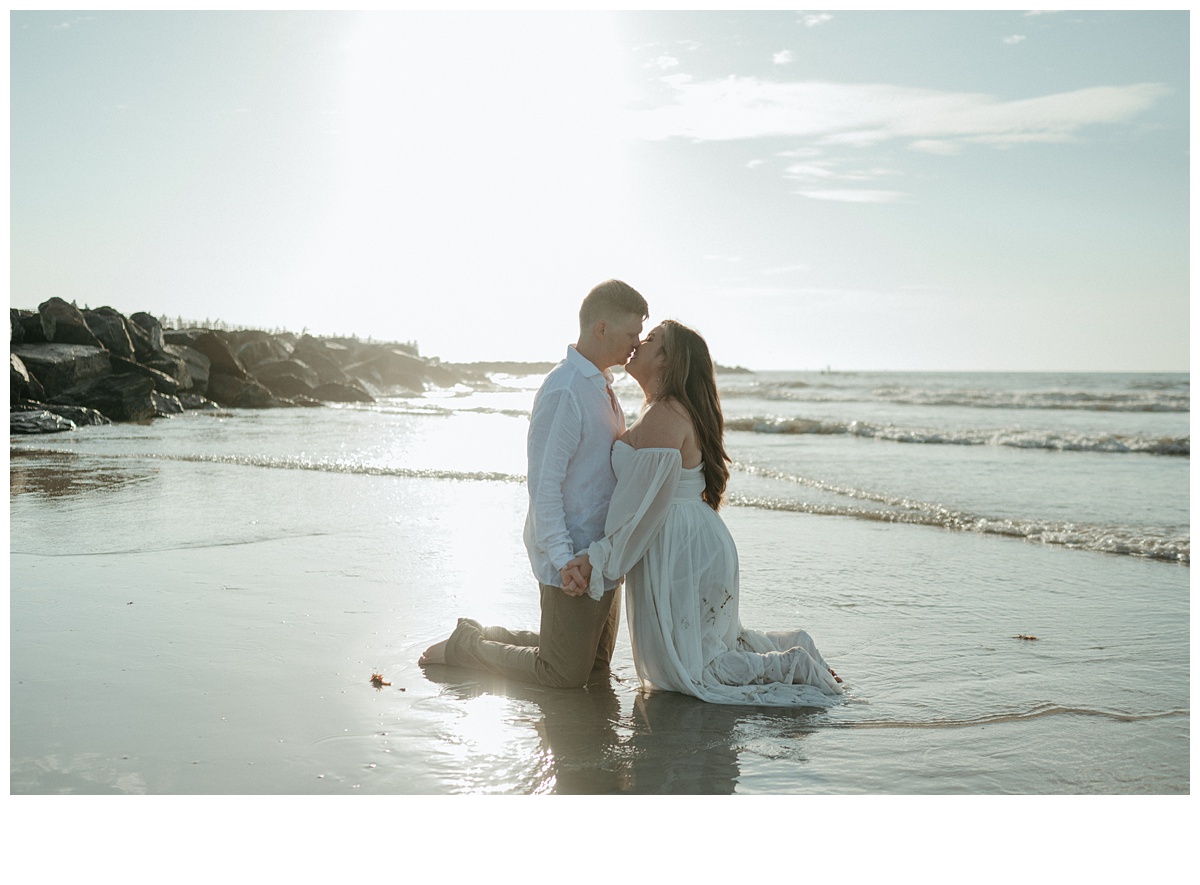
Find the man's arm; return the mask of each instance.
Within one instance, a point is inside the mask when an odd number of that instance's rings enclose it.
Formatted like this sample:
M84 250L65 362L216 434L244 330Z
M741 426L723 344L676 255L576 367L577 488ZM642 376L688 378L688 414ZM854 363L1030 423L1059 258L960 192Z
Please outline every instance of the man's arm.
M528 484L533 522L533 534L538 547L546 550L553 565L561 573L575 553L566 524L563 488L569 462L577 449L581 438L582 417L575 399L568 390L560 389L542 393L532 412L528 443Z

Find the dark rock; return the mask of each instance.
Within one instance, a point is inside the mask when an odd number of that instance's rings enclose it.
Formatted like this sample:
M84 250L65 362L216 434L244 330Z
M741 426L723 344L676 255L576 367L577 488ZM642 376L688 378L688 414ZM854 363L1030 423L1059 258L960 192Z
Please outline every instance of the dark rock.
M92 310L83 310L82 314L88 326L100 343L113 354L128 359L134 358L134 347L126 326L125 318L113 308L105 306Z
M21 358L15 353L10 353L10 402L15 403L20 400L41 400L45 398L45 392L38 379L29 372Z
M164 348L163 352L143 361L142 364L158 371L172 378L177 388L183 388L192 381L186 363L183 359L168 352Z
M150 348L156 353L161 353L165 344L164 333L158 319L145 312L133 313L129 318L130 322L146 332Z
M164 351L168 355L182 360L187 374L186 384L181 379L180 384L181 389L190 389L202 395L207 391L211 362L208 357L188 345L168 343L164 347Z
M295 347L264 332L253 332L246 335L232 347L235 357L253 374L257 374L254 369L262 363L290 359Z
M368 362L361 365L368 365L377 371L381 379L387 384L407 386L413 389L423 389L426 364L424 360L397 350L386 349L380 351ZM355 367L348 367L347 371L353 374Z
M48 433L68 431L77 429L73 422L58 415L44 410L36 411L16 411L10 412L10 433L28 434L39 433Z
M127 374L107 376L93 379L70 389L52 398L50 403L68 405L82 405L95 408L113 421L140 421L152 418L156 412L151 394L154 388L151 379L138 375Z
M96 347L102 346L100 341L90 329L81 311L76 307L57 297L53 297L39 305L38 311L44 335L48 343L75 344Z
M24 338L24 327L21 320L20 312L15 308L10 308L10 345L19 344L23 342Z
M151 396L155 409L156 417L167 417L178 414L183 414L184 408L179 398L173 395L166 394L155 390Z
M374 398L361 389L348 384L334 383L325 383L314 389L311 393L312 398L328 402L374 402Z
M270 390L252 379L236 377L222 373L215 372L209 377L208 394L209 398L224 406L234 408L265 408L275 405L275 399Z
M206 334L208 330L195 328L191 328L180 330L164 330L164 340L166 345L192 346L195 340L202 334Z
M127 322L126 327L134 349L134 359L140 361L153 359L159 353L155 349L149 332L139 325L132 322Z
M250 377L245 368L233 353L225 338L218 332L207 331L195 339L190 346L208 358L210 362L210 375L221 374L245 380Z
M429 383L444 387L450 387L463 381L464 376L460 371L436 361L427 360L390 346L369 348L364 353L369 359L345 367L346 374L361 379L381 388L401 388L416 392L422 392Z
M26 411L47 411L73 422L77 427L110 425L114 423L97 410L80 406L72 406L57 404L49 404L38 402L28 402L13 407Z
M274 395L281 398L292 399L300 397L311 397L314 391L314 387L298 377L290 375L283 375L272 379L259 381Z
M350 379L339 360L332 355L336 354L343 359L346 355L346 347L328 347L317 339L305 335L297 344L291 357L304 363L317 373L320 383L348 383Z
M21 342L26 344L39 343L49 343L42 328L40 316L37 312L18 310L18 320L22 329L20 334Z
M21 359L29 373L41 383L46 396L52 396L91 379L111 374L110 354L103 348L72 344L50 343L26 343L11 348L11 352Z
M150 378L156 391L170 395L178 394L179 386L177 380L164 372L149 366L140 364L128 359L114 355L110 357L114 374L135 374Z
M318 386L321 382L319 377L313 369L301 361L293 359L263 363L256 367L253 373L256 379L268 386L273 382L285 379L292 379L303 383L311 388Z
M216 403L193 391L186 391L179 394L178 399L185 410L194 410L213 411L220 410L220 406Z

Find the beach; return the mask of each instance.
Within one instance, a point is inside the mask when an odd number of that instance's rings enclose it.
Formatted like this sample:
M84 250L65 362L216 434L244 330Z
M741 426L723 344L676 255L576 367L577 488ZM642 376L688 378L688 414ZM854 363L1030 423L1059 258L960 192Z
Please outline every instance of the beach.
M1066 414L1074 442L1102 438L1086 422L1113 429L1090 448L901 442L851 433L730 430L727 444L736 465L724 516L740 549L743 624L761 628L803 627L847 682L845 702L823 709L720 707L672 693L640 693L624 626L611 672L581 691L540 689L450 667L417 665L422 649L447 634L459 617L536 630L539 605L521 537L525 513L524 435L534 378L501 378L498 387L319 409L222 410L40 437L13 437L10 447L11 792L15 794L892 794L1186 794L1190 792L1188 456L1112 450L1112 439L1187 441L1187 413L1177 408L1187 376L1174 376L1166 394L1123 411L1025 409L1022 433L1064 439L1038 425ZM773 398L775 423L795 412L831 424L853 411L880 426L925 428L964 406L898 404L895 393L853 403L844 386L822 401ZM725 380L726 415L765 421L760 377ZM997 408L975 409L972 433L1009 422Z

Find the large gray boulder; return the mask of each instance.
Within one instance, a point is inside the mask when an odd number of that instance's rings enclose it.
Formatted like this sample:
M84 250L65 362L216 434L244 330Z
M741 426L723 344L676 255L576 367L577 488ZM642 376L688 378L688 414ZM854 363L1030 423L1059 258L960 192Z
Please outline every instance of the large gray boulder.
M398 387L417 392L425 390L426 362L420 358L393 349L382 349L365 361L344 367L348 375L366 380L379 387Z
M30 374L24 363L16 353L10 353L10 403L15 403L21 400L41 400L45 398L44 389L36 377Z
M161 353L165 343L163 330L158 319L145 312L136 312L129 317L130 322L145 331L151 349L156 353Z
M210 360L210 375L221 374L245 380L250 377L244 366L233 353L227 341L221 333L207 331L201 335L196 337L190 346Z
M78 427L109 425L113 423L97 410L81 406L75 406L37 402L24 402L12 405L11 410L30 412L43 411L50 412L71 422Z
M269 387L281 381L297 382L306 386L310 390L321 383L319 376L311 367L301 361L294 359L288 359L263 363L254 368L254 375L257 380Z
M167 395L156 390L151 394L156 413L156 417L168 417L184 413L184 408L179 398L173 395Z
M187 375L187 382L180 381L181 389L194 391L202 395L206 392L211 368L211 361L205 355L188 345L168 343L164 347L165 354L179 359L183 362Z
M26 343L11 348L11 352L19 357L28 371L41 383L48 398L89 380L111 374L111 364L109 352L99 347L57 343Z
M134 347L128 331L125 318L113 308L105 306L92 310L83 310L82 314L88 326L100 343L113 354L128 359L134 359Z
M375 402L374 398L359 387L349 384L334 383L323 384L311 391L310 396L314 399L326 402Z
M96 378L61 393L50 400L55 404L88 406L96 409L112 421L142 421L154 417L156 410L152 396L154 385L150 379L139 375L125 374Z
M76 307L57 297L53 297L39 305L38 311L43 332L47 341L52 343L75 344L96 347L102 347L101 343L89 327L81 311Z
M177 379L166 373L150 366L137 363L131 360L113 355L110 358L114 374L134 374L149 378L152 382L155 390L161 393L174 396L178 393L180 386Z
M13 331L13 344L23 343L27 344L36 343L48 343L42 328L40 315L35 311L17 309L13 318L14 327ZM15 328L19 323L20 331Z
M298 342L292 355L293 358L304 363L316 372L321 383L337 383L346 384L351 380L343 368L343 362L348 360L348 350L344 346L327 344L310 336L306 336Z
M246 369L253 374L257 374L255 370L260 364L289 359L294 351L294 346L283 340L264 332L245 332L236 338L231 347L234 354Z
M249 378L241 378L221 373L215 372L210 374L207 397L223 406L233 408L265 408L279 404L269 389Z
M208 411L219 410L220 406L214 402L192 391L185 391L179 394L178 398L182 406L186 410L203 410Z
M10 433L23 434L65 432L77 429L75 424L69 420L46 410L36 411L10 411Z
M184 388L190 381L190 375L184 360L166 351L165 346L163 351L150 358L141 361L142 365L152 368L171 377L178 388Z

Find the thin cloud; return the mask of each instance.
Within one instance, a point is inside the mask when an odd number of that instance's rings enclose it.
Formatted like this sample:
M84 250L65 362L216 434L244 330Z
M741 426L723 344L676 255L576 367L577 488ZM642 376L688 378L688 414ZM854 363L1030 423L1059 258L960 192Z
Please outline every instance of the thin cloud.
M832 20L833 16L827 13L821 13L811 14L802 15L801 21L806 27L811 28L822 25Z
M773 54L772 58L775 65L779 65L790 64L794 59L794 54L789 50L784 50Z
M1026 36L1017 34L1002 38L1002 42L1008 45L1016 45L1026 40Z
M784 173L785 177L801 180L814 179L827 179L835 177L835 172L826 164L792 164L785 168Z
M644 68L656 68L660 70L665 71L679 66L679 60L675 57L664 55L660 55L651 61L643 65Z
M872 145L892 140L909 140L918 150L951 152L951 145L986 144L1001 146L1036 142L1049 143L1073 140L1083 128L1095 125L1125 123L1151 107L1169 91L1157 83L1094 87L1021 100L1001 100L985 94L945 92L884 84L845 84L815 81L782 84L750 77L729 77L724 79L699 81L676 78L668 82L674 91L673 102L657 108L631 112L631 122L638 137L648 140L683 138L699 141L726 141L778 136L809 138L819 144Z

